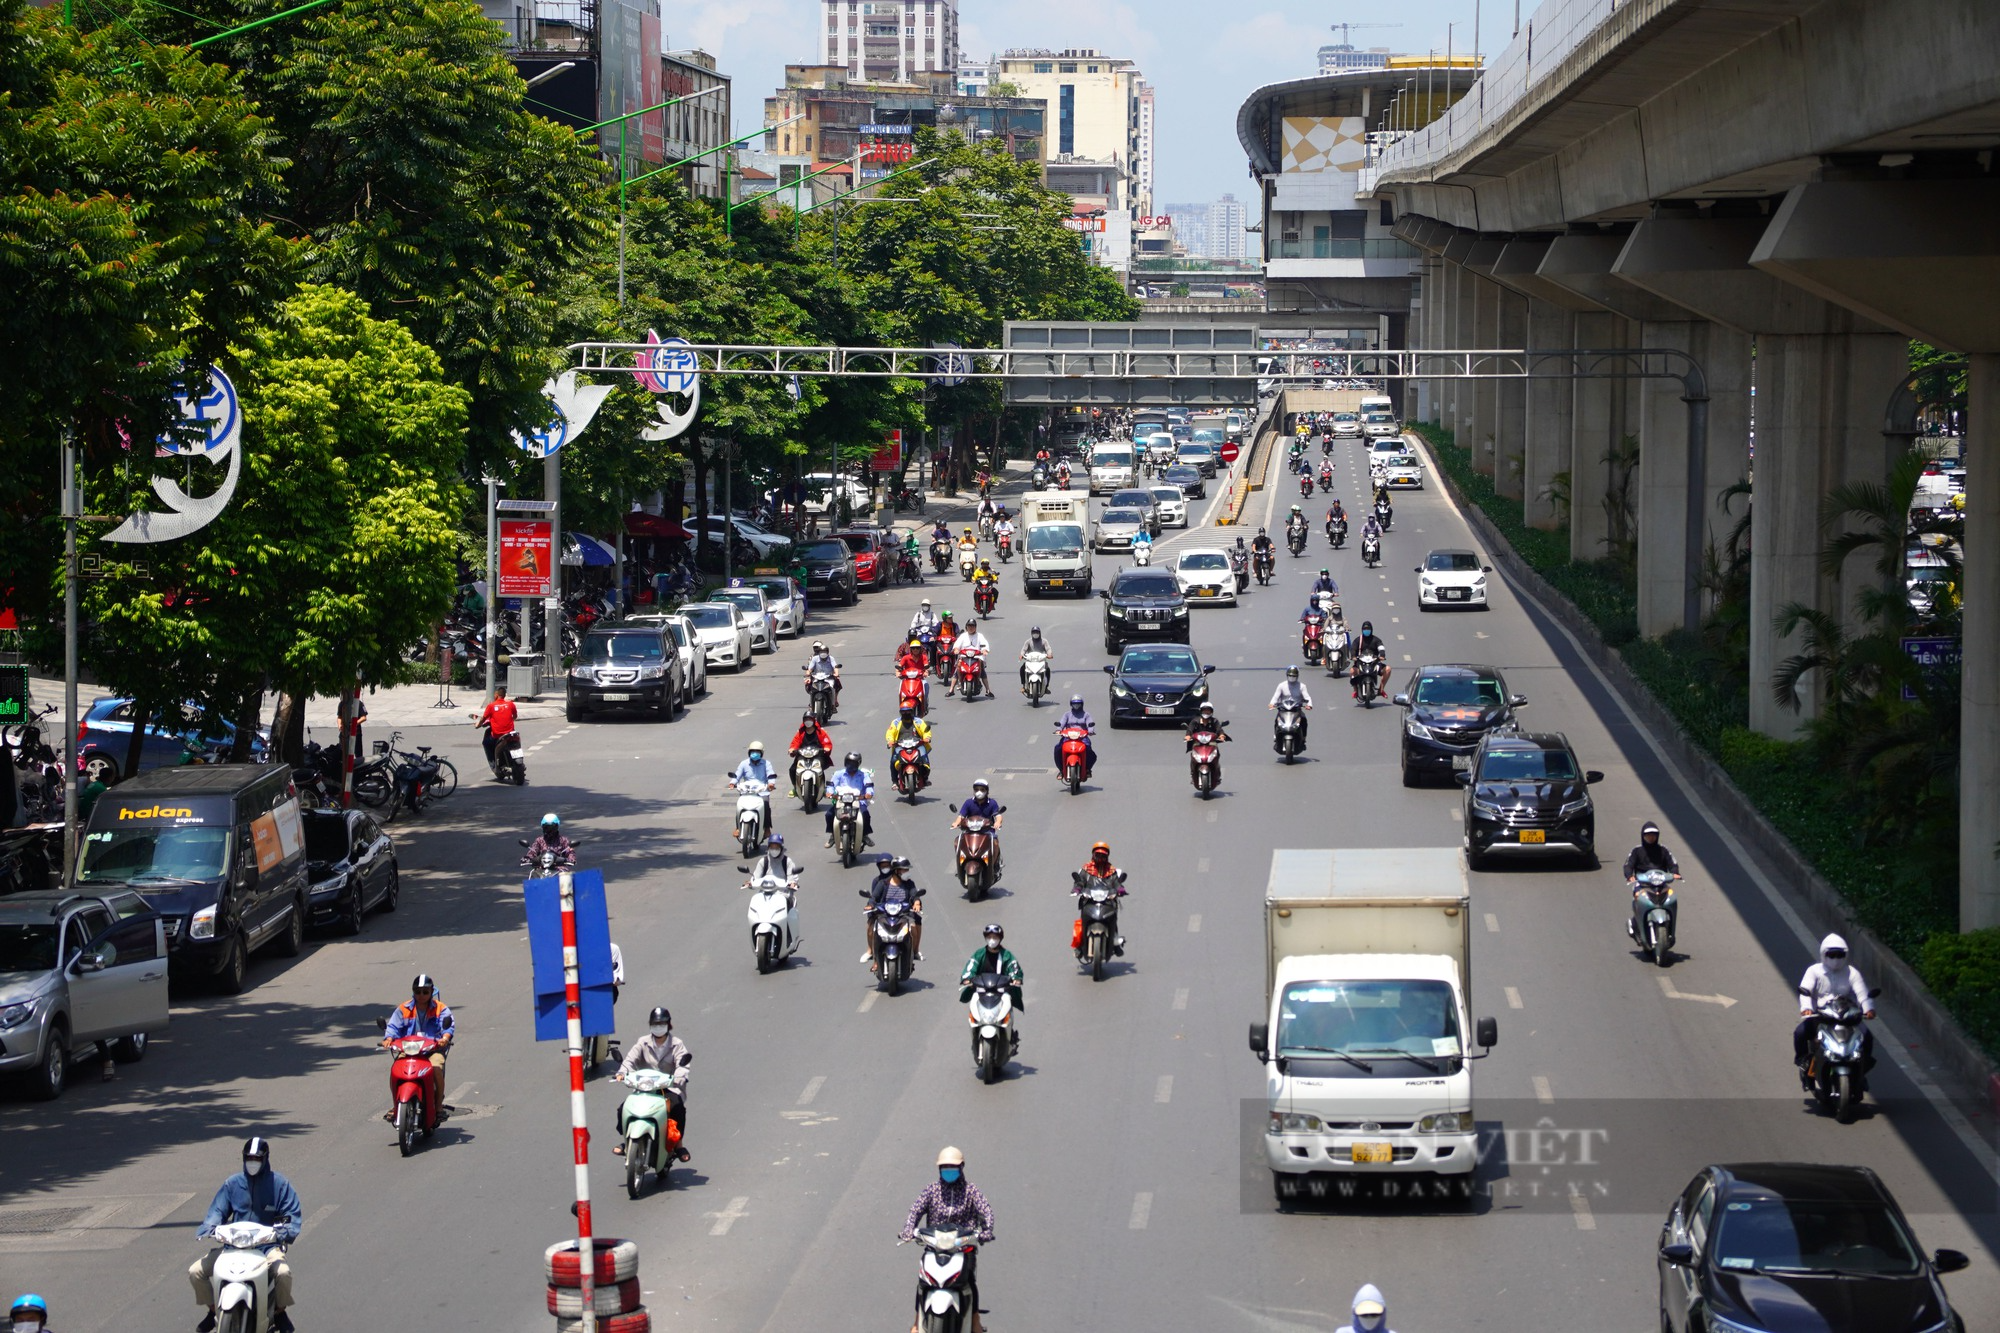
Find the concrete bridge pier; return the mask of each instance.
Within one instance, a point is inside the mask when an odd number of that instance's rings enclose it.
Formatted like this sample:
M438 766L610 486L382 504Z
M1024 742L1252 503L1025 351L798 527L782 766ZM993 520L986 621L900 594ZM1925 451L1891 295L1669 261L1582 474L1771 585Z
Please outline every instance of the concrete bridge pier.
M1544 373L1527 381L1522 462L1522 495L1527 526L1554 531L1562 522L1551 491L1557 473L1569 467L1576 380ZM1538 350L1572 347L1577 313L1553 302L1528 298L1526 317L1527 347ZM1565 370L1558 366L1543 369Z
M1567 466L1570 472L1570 553L1573 560L1588 562L1603 559L1610 553L1612 523L1608 507L1613 480L1608 458L1626 430L1626 397L1634 382L1610 378L1576 378L1571 387L1571 423ZM1602 349L1626 345L1628 320L1603 309L1575 314L1572 346L1581 349Z
M1528 382L1520 377L1497 381L1495 388L1494 457L1494 476L1496 491L1504 498L1519 500L1524 496ZM1498 341L1496 345L1505 348L1530 347L1527 299L1508 289L1500 286Z
M1467 282L1472 285L1473 321L1470 340L1462 346L1475 350L1497 349L1507 345L1503 340L1502 304L1505 291L1489 277L1505 244L1500 240L1481 237L1474 242L1464 261ZM1471 449L1471 464L1476 471L1492 477L1495 473L1495 443L1498 435L1499 381L1490 377L1468 381L1469 393L1461 396L1462 406L1469 397L1469 412L1462 407L1461 417L1467 424L1457 438L1460 444ZM1478 369L1494 369L1489 365Z

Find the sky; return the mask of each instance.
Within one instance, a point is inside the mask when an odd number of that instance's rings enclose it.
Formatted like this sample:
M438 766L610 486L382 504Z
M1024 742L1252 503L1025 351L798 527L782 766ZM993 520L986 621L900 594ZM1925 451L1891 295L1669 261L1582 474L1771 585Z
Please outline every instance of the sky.
M1228 191L1241 200L1255 195L1234 129L1236 112L1247 95L1263 84L1315 74L1318 47L1339 41L1328 25L1342 19L1356 24L1350 39L1356 47L1389 46L1398 52L1444 50L1450 23L1456 50L1468 50L1477 12L1487 52L1495 54L1507 44L1514 22L1515 0L1399 0L1394 4L1340 6L1293 0L959 0L961 44L966 57L982 59L1011 47L1095 47L1108 56L1134 58L1157 91L1156 204L1207 202ZM815 0L675 0L665 6L665 39L671 49L700 48L716 56L722 73L731 76L735 133L746 133L762 123L763 100L782 84L784 65L817 60L821 5ZM1399 27L1362 29L1362 23L1397 23Z

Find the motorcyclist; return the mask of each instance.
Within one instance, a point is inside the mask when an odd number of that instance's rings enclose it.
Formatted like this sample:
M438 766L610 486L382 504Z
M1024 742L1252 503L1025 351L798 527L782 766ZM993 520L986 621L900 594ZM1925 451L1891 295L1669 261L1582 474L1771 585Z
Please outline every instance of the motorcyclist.
M829 733L817 720L809 708L803 713L800 726L789 743L789 753L792 761L789 767L789 777L792 785L790 795L796 797L799 772L799 753L808 744L816 745L820 750L823 764L830 758L832 747Z
M1322 567L1312 585L1309 591L1309 599L1315 599L1320 592L1328 592L1332 593L1337 603L1341 594L1337 582L1330 573L1330 568Z
M834 819L838 795L851 792L859 796L865 846L873 844L871 807L874 794L874 780L872 772L863 767L860 753L850 751L845 756L841 767L833 772L828 784L828 799L825 810L826 847L834 846Z
M507 697L505 685L496 685L494 698L485 706L476 723L485 729L482 744L489 767L494 765L497 746L502 737L515 734L518 709L516 704Z
M914 961L923 961L921 945L923 931L922 894L908 877L910 864L907 859L883 853L876 859L877 875L871 883L864 913L864 952L861 961L875 971L873 921L875 912L886 903L893 901L905 904L911 913L910 951Z
M1015 956L1004 947L1004 929L997 923L989 923L983 929L983 944L975 950L962 969L960 980L962 987L980 975L990 973L1005 977L1009 985L1012 999L1017 1009L1025 1007L1019 990L1024 984L1024 972Z
M1032 652L1043 654L1052 663L1053 654L1052 649L1044 637L1041 627L1037 625L1032 628L1020 652L1021 665L1019 671L1022 692L1026 694L1026 655Z
M1213 703L1204 702L1200 707L1196 716L1190 721L1184 734L1185 749L1191 751L1199 738L1205 737L1218 744L1233 739L1225 733L1220 722L1215 716Z
M529 846L522 860L522 865L538 865L544 852L554 852L556 869L572 869L575 864L576 846L562 833L559 815L548 811L542 818L538 837Z
M455 1019L449 1007L436 996L436 984L428 974L419 974L413 979L411 999L394 1010L385 1024L380 1045L390 1047L396 1042L409 1037L427 1037L438 1043L427 1057L434 1070L434 1090L442 1102L445 1086L446 1058L455 1039ZM384 1119L393 1123L394 1110L384 1113Z
M988 676L987 659L991 651L991 644L979 630L977 621L968 619L964 631L955 642L955 649L961 659L968 655L975 655L978 662L978 673L971 690L964 697L971 698L978 691L983 689L985 697L993 697Z
M801 863L789 855L782 835L773 833L767 843L766 851L751 865L746 886L768 877L775 877L783 880L791 892L796 892L802 869Z
M1291 665L1286 668L1285 678L1278 683L1267 709L1275 712L1283 702L1289 701L1298 703L1301 707L1300 726L1300 739L1302 744L1306 738L1307 722L1303 714L1313 708L1311 696L1301 681L1299 666Z
M685 1144L687 1068L691 1062L691 1051L674 1033L670 1010L664 1005L654 1007L649 1014L648 1033L629 1048L614 1077L621 1082L636 1069L650 1069L678 1075L675 1082L680 1095L669 1099L669 1119L679 1128L677 1158L684 1163L691 1159ZM614 1155L624 1156L625 1118L622 1102L617 1115L616 1141L612 1149Z
M1286 521L1286 527L1288 538L1295 533L1303 534L1307 527L1307 520L1300 505L1293 504Z
M1388 1327L1386 1321L1386 1303L1379 1289L1372 1284L1364 1284L1356 1292L1351 1306L1352 1318L1350 1324L1342 1326L1336 1333L1394 1333Z
M754 739L746 749L746 758L738 764L731 777L732 786L740 790L750 783L758 783L764 794L763 827L767 832L773 830L772 810L769 792L775 784L775 773L765 756L763 742ZM733 828L728 835L733 842L735 836Z
M993 1211L982 1193L964 1177L964 1154L955 1147L946 1147L937 1157L938 1179L926 1187L909 1211L901 1236L906 1241L913 1239L919 1227L964 1233L975 1230L980 1244L991 1243L994 1233ZM983 1333L976 1276L976 1251L964 1254L964 1267L968 1298L972 1311L972 1333ZM916 1310L920 1317L925 1291L920 1282L916 1298ZM918 1333L918 1318L913 1318L911 1333Z
M1275 544L1269 536L1264 528L1260 527L1250 543L1253 561L1260 560L1268 564L1275 561Z
M277 1242L265 1253L271 1264L271 1328L283 1333L292 1333L293 1325L287 1311L292 1302L292 1273L284 1253L297 1239L303 1222L300 1198L288 1180L270 1169L270 1149L267 1139L252 1136L242 1147L242 1171L229 1177L218 1190L196 1233L199 1238L211 1237L218 1226L237 1221L255 1222L274 1229ZM224 1250L218 1246L192 1264L187 1272L198 1303L207 1312L197 1326L197 1333L212 1333L217 1323L213 1277L214 1265Z
M976 562L977 548L977 542L974 529L969 527L963 529L962 535L957 544L957 552L958 560L961 565L966 563L970 560Z
M919 779L921 784L927 786L930 778L931 729L923 719L917 717L913 707L904 706L899 709L899 715L889 725L885 734L887 745L893 759L898 743L905 735L915 736L919 741Z
M1093 844L1090 855L1081 869L1072 875L1072 896L1078 896L1089 887L1089 881L1094 878L1108 880L1116 885L1112 915L1108 924L1112 932L1112 956L1123 956L1125 939L1119 932L1119 910L1126 895L1126 873L1112 863L1108 843L1100 841Z
M1313 493L1314 485L1314 477L1308 465L1301 468L1299 475L1299 485L1302 496L1309 497Z
M934 636L940 620L933 610L931 599L927 597L921 600L918 610L911 619L908 632L912 638L922 639Z
M1132 539L1131 547L1137 564L1150 564L1152 538L1149 531L1143 525Z
M1361 541L1364 548L1364 555L1367 546L1372 540L1376 545L1379 556L1380 543L1383 536L1383 531L1375 515L1371 512L1366 519L1361 534Z
M1352 659L1350 669L1350 678L1353 699L1359 701L1359 684L1364 667L1361 661L1363 655L1372 651L1376 658L1375 671L1386 674L1388 661L1386 645L1374 632L1371 621L1363 620L1359 637L1352 643Z
M1641 939L1644 916L1636 880L1637 873L1648 869L1670 872L1676 880L1683 878L1674 855L1661 841L1661 833L1657 824L1649 820L1642 826L1639 844L1634 846L1624 862L1624 875L1632 895L1632 909L1627 932L1636 941Z
M951 611L947 608L939 617L934 639L935 645L931 654L932 666L948 666L960 630Z
M48 1333L46 1300L38 1294L25 1293L15 1299L10 1309L11 1333Z
M834 695L834 712L838 710L840 696L843 686L840 675L840 664L831 654L823 640L814 640L807 660L802 666L802 672L808 681L816 674L830 675L833 681Z
M920 671L927 671L929 666L929 655L921 638L913 632L907 642L898 646L895 667L899 675L904 671L913 667Z
M1011 550L1017 529L1006 508L1001 508L997 513L994 528L995 543L1003 543Z
M1052 761L1056 769L1058 780L1062 780L1062 750L1061 733L1064 728L1074 726L1083 728L1094 736L1095 724L1085 706L1085 701L1081 695L1073 695L1069 702L1068 711L1055 720L1055 728L1057 735ZM1093 742L1086 740L1084 780L1088 780L1094 767L1096 756Z
M934 520L933 528L930 535L933 542L940 541L951 542L948 524L941 516Z
M1807 968L1798 986L1801 1019L1793 1033L1794 1056L1803 1088L1810 1092L1811 1084L1807 1071L1807 1044L1818 1024L1817 1009L1821 1002L1839 996L1850 996L1862 1007L1864 1020L1876 1017L1865 980L1859 970L1849 963L1847 943L1841 935L1829 934L1821 940L1819 962ZM1873 1033L1864 1027L1861 1058L1863 1073L1873 1066Z
M951 827L958 829L963 827L966 819L974 817L985 818L990 824L994 876L1000 875L1002 864L1002 851L998 834L1004 820L1003 807L991 797L989 781L980 777L972 783L972 795L962 803L952 821Z
M914 527L905 531L905 538L901 551L901 557L915 574L918 581L923 580L922 559L922 551L918 536L918 530Z
M996 599L998 594L998 575L991 567L990 558L982 556L975 569L973 579L975 592L983 585L992 585Z

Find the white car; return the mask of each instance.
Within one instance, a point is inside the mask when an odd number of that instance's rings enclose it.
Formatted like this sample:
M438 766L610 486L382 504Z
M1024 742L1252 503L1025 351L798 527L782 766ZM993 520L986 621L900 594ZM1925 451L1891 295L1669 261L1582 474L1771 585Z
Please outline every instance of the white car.
M1413 454L1393 455L1382 464L1382 481L1389 489L1424 489L1423 471L1420 463Z
M1415 569L1419 576L1419 609L1426 612L1439 607L1472 607L1488 609L1487 577L1492 568L1482 563L1477 552L1459 549L1436 549L1428 553L1423 563Z
M1163 430L1148 434L1143 441L1147 459L1156 466L1171 463L1175 456L1177 445L1171 432Z
M789 543L791 538L769 532L749 520L736 517L733 521L736 536L751 547L755 554L762 557ZM725 528L725 519L716 515L711 515L700 521L697 532L706 532L711 542L720 544Z
M776 620L768 605L764 592L760 587L743 584L741 580L733 580L731 586L714 590L711 596L711 601L728 602L745 614L754 651L775 651L777 642Z
M1181 552L1175 560L1174 571L1183 594L1191 605L1198 602L1236 602L1236 580L1226 552L1219 548L1196 548Z
M681 678L684 683L684 706L692 704L698 695L706 694L708 687L706 653L700 650L700 642L694 626L687 617L678 613L643 612L625 618L626 623L659 625L665 628L674 643L681 667Z
M728 602L703 602L684 604L679 610L692 624L703 648L709 666L739 671L747 670L751 663L753 650L748 618L738 606Z
M869 497L868 488L852 477L836 477L826 473L811 473L802 478L805 490L802 506L807 514L826 515L836 499L844 492L848 500L851 513L861 513L867 509Z
M1185 495L1179 485L1160 486L1151 486L1147 488L1154 500L1154 509L1159 525L1164 528L1170 526L1186 529L1190 526Z
M1371 468L1386 466L1390 459L1406 454L1409 450L1407 445L1398 436L1370 440L1368 458Z
M773 617L776 633L794 638L804 636L807 614L806 599L797 582L789 576L776 574L760 574L741 579L743 585L759 587L764 592L767 608Z

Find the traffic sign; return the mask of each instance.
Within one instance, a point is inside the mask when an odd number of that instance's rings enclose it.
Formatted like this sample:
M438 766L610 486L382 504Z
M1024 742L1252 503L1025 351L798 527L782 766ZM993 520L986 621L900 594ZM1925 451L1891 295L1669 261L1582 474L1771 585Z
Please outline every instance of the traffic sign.
M1956 637L1939 636L1935 637L1905 637L1901 639L1901 648L1919 668L1926 681L1934 688L1949 679L1950 674L1962 667L1962 642ZM1916 701L1916 691L1906 684L1901 692L1904 701Z
M1233 464L1239 456L1239 446L1233 442L1224 442L1220 448L1220 457L1225 464Z

